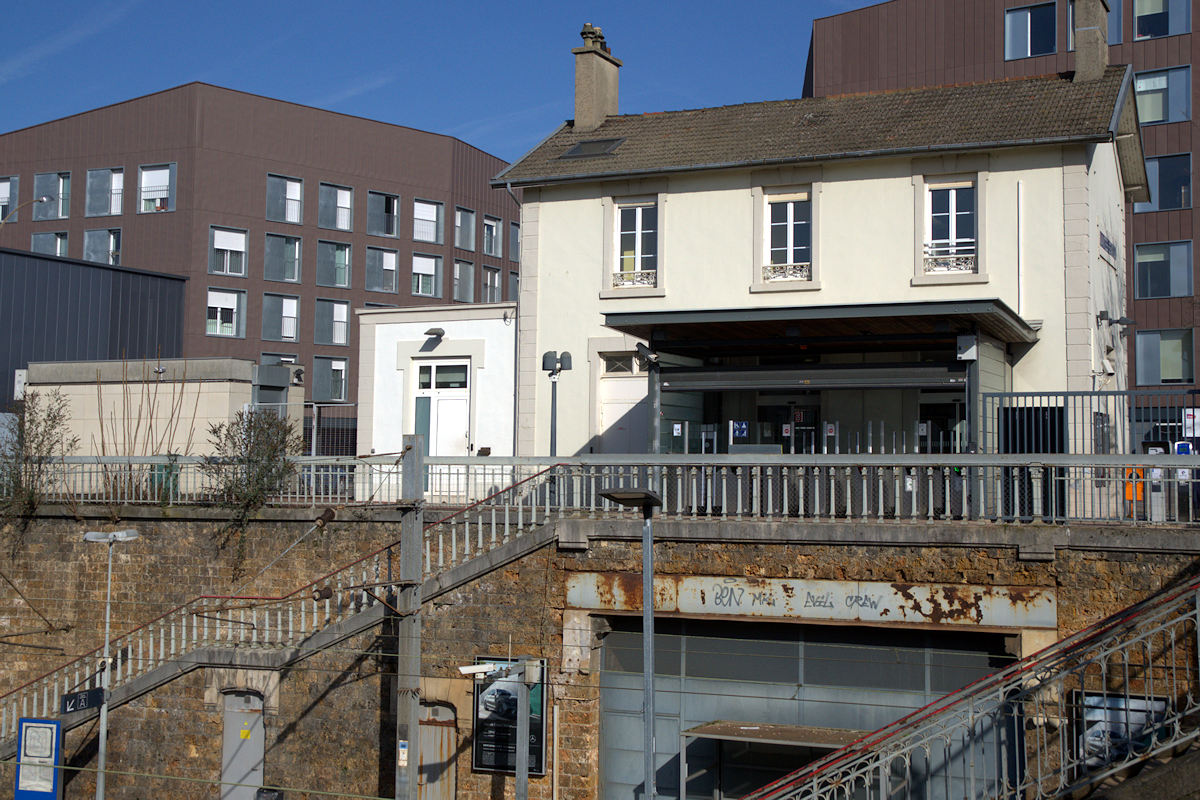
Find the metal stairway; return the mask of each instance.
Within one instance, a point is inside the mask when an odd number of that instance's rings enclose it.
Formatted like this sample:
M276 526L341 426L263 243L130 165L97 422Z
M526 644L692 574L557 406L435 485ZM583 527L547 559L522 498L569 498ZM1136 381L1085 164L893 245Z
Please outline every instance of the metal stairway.
M746 800L964 800L1077 797L1116 782L1146 762L1184 751L1200 732L1200 578L1192 578L1169 588L1037 653L933 703L750 794Z
M110 709L131 701L191 671L204 667L236 667L278 670L377 626L388 615L397 583L392 577L392 553L400 547L397 540L282 597L200 596L127 633L111 638ZM548 487L557 475L552 466L424 526L424 577L421 586L422 604L545 546L557 535L549 523L561 510ZM100 685L102 650L98 649L0 696L0 759L15 757L17 728L20 717L58 718L67 731L96 718L98 708L60 715L63 694Z

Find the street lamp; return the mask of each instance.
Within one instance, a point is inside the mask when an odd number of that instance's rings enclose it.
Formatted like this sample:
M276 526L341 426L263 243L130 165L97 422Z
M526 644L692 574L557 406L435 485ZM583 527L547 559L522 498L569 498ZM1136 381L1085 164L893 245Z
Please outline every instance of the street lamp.
M44 195L39 197L17 204L10 213L5 216L0 222L0 227L10 221L17 213L23 207L37 203L49 202L52 198L48 195Z
M85 533L84 540L88 542L108 543L107 593L106 597L102 684L103 695L99 715L99 732L98 765L96 780L96 800L104 800L105 794L106 749L107 741L107 715L111 680L110 647L110 625L113 547L118 542L126 542L138 539L139 533L133 529L106 532L90 531Z
M552 388L550 424L550 440L549 455L552 457L556 456L556 446L557 438L556 434L557 412L557 385L561 371L568 371L572 369L572 359L570 353L565 351L561 353L554 351L548 351L543 354L542 361L542 369L549 373Z
M654 508L662 505L661 497L655 491L639 488L614 488L599 492L602 498L626 507L641 507L643 518L642 541L643 560L642 573L643 638L644 742L644 779L646 800L656 800L654 719L655 715L654 692L654 650L653 583L654 571L652 525L651 520Z

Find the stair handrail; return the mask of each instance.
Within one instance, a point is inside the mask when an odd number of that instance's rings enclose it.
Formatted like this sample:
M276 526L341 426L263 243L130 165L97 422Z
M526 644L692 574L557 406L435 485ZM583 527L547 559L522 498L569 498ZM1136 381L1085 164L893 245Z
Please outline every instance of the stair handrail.
M905 736L916 740L925 729L934 726L940 717L959 711L976 698L1002 695L1006 689L1029 689L1032 681L1040 683L1067 659L1104 639L1116 639L1121 633L1152 624L1158 619L1175 611L1185 598L1191 602L1190 615L1200 615L1200 575L1181 583L1165 587L1152 595L1015 662L1003 669L978 679L903 716L889 724L862 737L766 785L746 796L743 800L782 800L786 798L817 797L818 783L832 787L840 783L839 774L847 772L858 764L880 755L886 756ZM807 787L814 791L811 795L799 794Z

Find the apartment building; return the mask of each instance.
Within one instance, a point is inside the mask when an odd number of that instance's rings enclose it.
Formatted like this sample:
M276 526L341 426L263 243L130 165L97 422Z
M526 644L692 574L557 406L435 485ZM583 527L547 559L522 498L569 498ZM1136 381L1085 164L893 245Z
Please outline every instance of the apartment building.
M1127 316L1133 324L1123 326L1129 345L1129 386L1141 389L1187 389L1196 383L1197 309L1193 233L1197 218L1191 192L1197 139L1194 132L1192 66L1197 61L1197 41L1192 33L1193 5L1190 0L893 0L814 21L805 95L820 96L981 81L1074 71L1077 63L1076 40L1089 35L1107 43L1110 63L1133 65L1134 89L1147 170L1149 200L1130 203L1126 222ZM1155 413L1162 418L1141 420L1165 439L1184 438L1183 409L1174 407Z
M303 106L200 83L193 83L0 136L0 246L187 276L182 356L188 358L228 356L291 366L308 403L349 404L356 402L357 364L352 308L504 301L516 297L520 210L512 194L487 186L505 162L452 137ZM345 410L348 428L354 412Z

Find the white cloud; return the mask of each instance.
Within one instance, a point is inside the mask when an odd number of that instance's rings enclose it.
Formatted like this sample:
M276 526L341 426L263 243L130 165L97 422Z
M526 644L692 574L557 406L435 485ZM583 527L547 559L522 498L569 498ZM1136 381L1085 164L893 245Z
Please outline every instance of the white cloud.
M352 83L330 94L311 101L311 106L324 107L334 106L345 101L376 90L393 83L397 78L393 76L380 76L370 77L364 76L356 83Z
M59 54L100 33L113 25L132 10L142 0L128 0L104 11L83 19L76 24L31 46L0 62L0 84L6 83L30 73L41 63Z

